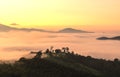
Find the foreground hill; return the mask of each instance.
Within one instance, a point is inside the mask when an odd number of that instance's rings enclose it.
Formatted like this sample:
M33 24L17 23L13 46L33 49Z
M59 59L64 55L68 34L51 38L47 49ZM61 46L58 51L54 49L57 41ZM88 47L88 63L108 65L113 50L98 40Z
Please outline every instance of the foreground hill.
M71 52L70 53L69 48L63 48L62 50L60 49L54 49L56 50L50 49L51 50L47 49L43 54L41 51L37 52L31 52L31 54L36 54L32 59L20 58L20 60L15 62L14 64L0 64L0 77L120 77L120 61L117 59L116 59L113 61L108 61L103 59L99 59L93 58L90 56L84 56L76 54L73 53L75 52Z

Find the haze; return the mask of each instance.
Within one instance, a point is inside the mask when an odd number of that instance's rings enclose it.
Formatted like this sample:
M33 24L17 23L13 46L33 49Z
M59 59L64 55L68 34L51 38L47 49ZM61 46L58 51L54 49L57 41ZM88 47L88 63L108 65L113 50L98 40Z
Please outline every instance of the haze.
M115 34L107 33L74 33L73 34L67 33L51 33L33 32L15 31L11 31L9 32L0 32L0 60L15 60L20 58L21 57L28 57L32 55L28 54L32 51L36 51L41 50L45 51L46 49L52 47L50 46L54 46L54 48L69 47L70 49L70 51L75 51L73 52L78 53L82 55L89 55L98 58L112 59L116 58L120 58L120 51L119 53L120 47L120 41L110 41L112 40L106 41L96 40L96 38L97 38L104 35L105 36L110 36L108 37L116 36L120 33L113 33Z

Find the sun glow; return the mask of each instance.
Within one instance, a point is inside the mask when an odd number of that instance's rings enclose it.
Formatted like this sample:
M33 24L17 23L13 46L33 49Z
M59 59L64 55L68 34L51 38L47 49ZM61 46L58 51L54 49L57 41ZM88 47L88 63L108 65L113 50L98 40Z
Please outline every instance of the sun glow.
M113 27L110 30L114 27L117 31L120 24L119 19L120 21L120 9L119 11L120 5L120 1L118 0L103 0L105 1L97 0L0 0L0 10L1 8L0 17L0 23L1 23L9 25L9 24L14 23L20 24L21 25L17 27L35 27L39 28L44 27L57 27L55 26L65 27L69 26L72 27L77 26L78 28L81 27L86 28L86 26L79 26L82 25L87 25L88 27L89 30L89 26L93 28L102 27L101 29L104 29L109 25Z

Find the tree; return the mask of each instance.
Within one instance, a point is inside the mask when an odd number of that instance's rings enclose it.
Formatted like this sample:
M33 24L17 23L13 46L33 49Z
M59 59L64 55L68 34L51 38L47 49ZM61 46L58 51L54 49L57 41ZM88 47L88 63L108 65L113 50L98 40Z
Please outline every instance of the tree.
M51 52L48 48L45 52L45 54L47 54L49 56L54 56L52 54L52 50Z
M48 49L44 52L47 54L51 51Z
M69 52L69 47L66 47L66 51Z
M73 50L71 54L74 55L74 51Z
M115 57L114 62L119 62L119 60L120 59L116 58Z
M18 60L21 62L23 62L27 60L26 58L22 57Z
M57 49L56 48L55 53L59 54L57 53L61 53L61 49Z
M42 51L38 51L40 52L37 52L35 57L33 58L37 59L41 59L42 53Z
M66 52L66 48L64 47L62 48L63 52Z

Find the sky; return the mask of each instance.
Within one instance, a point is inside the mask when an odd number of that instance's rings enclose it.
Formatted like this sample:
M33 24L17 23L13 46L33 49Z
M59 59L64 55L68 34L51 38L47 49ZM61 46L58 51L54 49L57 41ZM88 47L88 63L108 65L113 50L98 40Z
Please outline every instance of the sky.
M11 26L19 27L36 28L55 29L57 29L67 27L77 28L82 29L97 31L120 31L120 0L0 0L0 23L5 24Z

